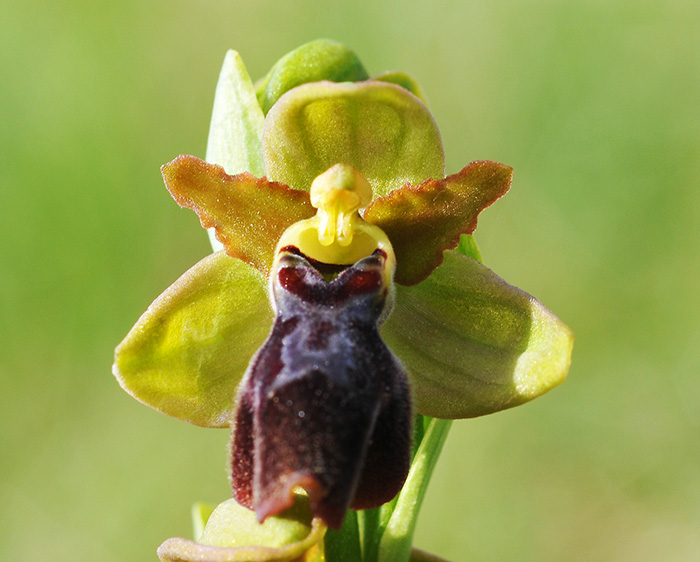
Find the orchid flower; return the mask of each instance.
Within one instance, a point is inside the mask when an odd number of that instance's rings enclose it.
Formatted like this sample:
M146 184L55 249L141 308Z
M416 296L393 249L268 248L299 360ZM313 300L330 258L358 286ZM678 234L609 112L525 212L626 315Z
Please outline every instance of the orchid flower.
M166 186L179 205L195 210L219 250L191 268L153 303L117 348L113 372L126 392L155 409L202 427L232 427L231 476L234 499L216 509L199 544L173 538L158 551L164 560L322 560L325 528L357 527L358 518L347 511L381 508L379 518L367 515L362 523L365 540L374 536L375 546L362 545L361 560L407 560L417 508L451 419L485 415L528 402L565 380L574 338L569 328L533 297L506 283L483 265L472 235L480 212L509 190L513 170L493 161L476 161L447 177L439 130L415 81L401 73L386 73L371 80L355 55L340 44L317 40L285 56L255 88L236 52L227 53L217 89L206 160L182 155L161 168ZM301 489L308 501L305 535L288 540L285 553L271 553L264 540L252 555L218 527L248 512L245 528L275 524L298 504Z

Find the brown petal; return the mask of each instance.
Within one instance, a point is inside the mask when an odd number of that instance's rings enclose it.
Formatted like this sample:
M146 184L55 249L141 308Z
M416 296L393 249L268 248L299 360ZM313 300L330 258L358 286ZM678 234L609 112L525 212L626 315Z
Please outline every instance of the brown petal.
M470 164L458 173L440 180L430 179L417 186L406 185L372 202L364 212L364 219L382 229L390 239L396 255L397 265L395 281L403 285L414 285L427 278L434 269L442 263L444 250L456 248L461 234L470 234L476 227L478 214L507 192L511 184L512 168L496 162L478 161Z
M282 233L294 223L312 217L315 212L309 201L308 193L291 189L286 185L255 177L246 172L235 175L228 175L221 166L210 164L193 156L182 155L161 168L166 186L175 200L182 206L194 210L205 228L215 228L218 240L223 244L228 255L243 260L267 275L271 265L275 246Z

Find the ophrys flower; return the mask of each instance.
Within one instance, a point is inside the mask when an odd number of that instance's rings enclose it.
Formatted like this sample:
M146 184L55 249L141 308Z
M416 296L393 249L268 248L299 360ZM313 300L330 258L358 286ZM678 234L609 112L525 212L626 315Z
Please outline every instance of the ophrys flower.
M167 187L180 204L195 209L205 227L214 229L225 250L203 259L154 302L118 348L114 371L127 392L158 410L202 426L227 428L238 417L233 444L233 480L236 496L264 517L284 510L296 484L310 491L312 511L337 527L347 506L370 507L389 499L406 472L409 401L403 374L381 374L380 370L406 371L415 412L441 418L473 417L515 406L542 394L563 380L568 369L573 338L568 328L535 299L504 282L475 259L479 256L471 237L478 213L509 189L512 169L491 161L475 162L447 178L438 128L411 81L400 75L349 83L268 79L257 97L238 57L229 55L216 99L236 99L213 116L209 156L224 167L184 155L162 168ZM348 368L361 370L368 395L353 402L346 387L331 388L326 370L348 380ZM331 198L308 193L314 183L332 184ZM372 481L382 463L392 468L391 478ZM324 353L282 354L300 344ZM372 442L383 442L380 463L373 456ZM371 333L372 338L358 346L346 345ZM291 317L300 331L281 327ZM329 302L339 312L330 323ZM240 144L226 144L227 130ZM345 444L332 448L333 434ZM342 333L331 346L329 333ZM238 390L247 369L246 384Z

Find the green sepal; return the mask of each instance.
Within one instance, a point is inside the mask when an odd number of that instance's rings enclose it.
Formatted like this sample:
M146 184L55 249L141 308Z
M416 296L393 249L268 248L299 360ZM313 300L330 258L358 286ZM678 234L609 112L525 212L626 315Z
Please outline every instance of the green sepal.
M432 417L453 419L481 416L522 404L544 393L564 381L569 368L574 336L571 330L538 301L526 293L508 284L490 270L472 259L452 251L445 251L444 262L423 283L410 287L396 286L395 306L392 314L382 328L382 334L387 344L407 368L413 391L414 403L417 412Z
M121 386L135 398L159 411L202 427L226 427L230 424L238 385L254 352L261 346L272 326L273 314L268 302L265 277L241 261L220 252L202 259L155 300L116 349L113 371Z
M302 84L326 80L334 82L352 82L365 80L369 77L361 62L355 53L340 43L326 39L319 39L300 46L280 59L257 85L256 91L258 100L265 115L282 95L289 90Z
M419 99L402 87L379 81L368 81L353 83L317 82L300 86L291 90L281 97L267 115L263 135L263 151L268 179L286 184L296 189L308 190L313 179L337 163L350 164L366 177L373 188L375 197L384 195L406 183L417 185L429 178L444 178L444 154L438 128L429 110Z
M473 162L457 173L440 180L428 180L417 186L406 185L383 197L374 200L365 210L364 219L382 229L390 239L397 259L395 282L404 285L414 285L426 279L434 269L442 263L444 250L457 248L461 234L471 234L476 227L478 214L507 192L511 185L512 168L496 162L479 161Z
M175 200L182 206L195 210L203 227L215 229L217 238L223 245L228 255L245 261L267 275L274 257L274 249L283 232L294 223L312 217L316 210L311 206L308 193L244 173L231 176L220 166L213 165L193 156L182 155L161 168L166 186Z
M257 522L254 512L240 505L235 500L230 499L220 504L210 516L200 539L196 542L181 538L172 538L165 541L158 549L158 556L164 562L324 562L324 546L323 539L326 529L320 520L312 518L307 496L297 494L293 507L276 517L269 517L262 523Z

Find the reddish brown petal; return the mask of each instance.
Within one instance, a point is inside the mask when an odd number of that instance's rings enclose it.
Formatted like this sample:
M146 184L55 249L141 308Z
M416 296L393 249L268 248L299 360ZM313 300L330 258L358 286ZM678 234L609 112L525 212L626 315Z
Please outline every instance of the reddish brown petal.
M193 156L182 155L161 168L166 185L175 200L182 206L194 210L205 228L215 228L217 237L224 246L228 255L244 260L266 274L271 266L275 246L283 231L296 222L313 216L315 212L309 201L308 193L292 189L283 184L269 181L265 178L256 178L248 173L228 175L221 166L210 164Z
M428 180L417 186L407 185L373 201L366 209L364 219L382 229L390 239L396 255L397 266L395 280L402 285L414 285L427 278L443 259L443 251L457 246L461 234L470 234L476 227L478 214L485 208L507 192L511 184L512 168L496 162L478 161L470 164L458 173L439 180Z

